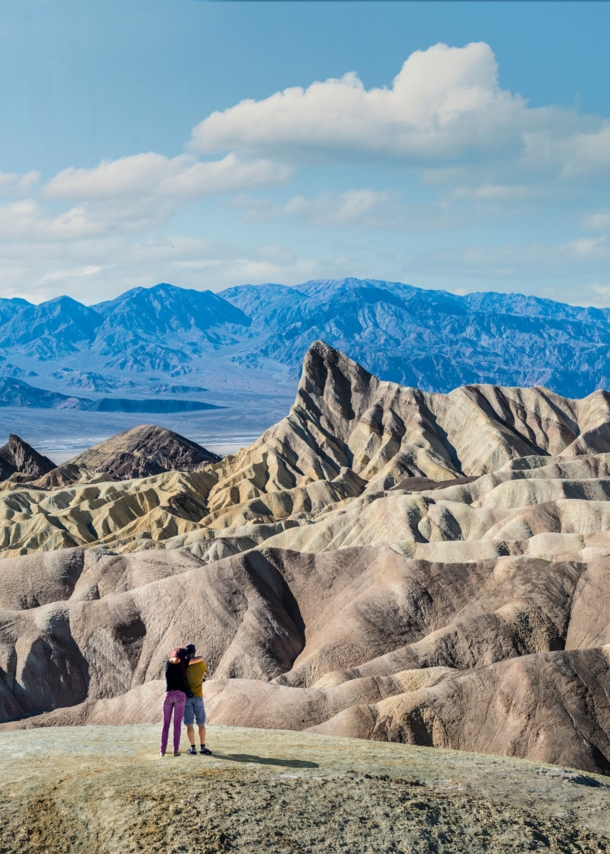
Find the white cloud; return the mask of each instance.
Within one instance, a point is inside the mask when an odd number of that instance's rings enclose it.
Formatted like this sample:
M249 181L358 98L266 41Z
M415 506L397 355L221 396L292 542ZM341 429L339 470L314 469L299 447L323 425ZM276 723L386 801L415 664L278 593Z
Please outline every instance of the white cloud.
M9 240L51 241L79 240L117 233L138 234L162 225L177 209L180 202L190 199L281 183L290 177L291 171L287 166L263 160L244 161L231 154L216 162L201 162L188 154L169 159L153 152L102 163L94 169L69 168L59 173L44 186L40 195L45 200L56 202L78 202L62 213L50 213L37 199L29 198L0 205L0 243ZM0 173L0 193L13 196L30 189L38 177L38 172L22 176Z
M79 240L119 232L126 234L140 233L161 224L174 210L174 205L167 203L154 206L145 200L135 200L132 204L100 203L95 204L83 202L60 214L49 214L37 200L31 199L0 205L0 243L17 240L34 241L58 241Z
M306 89L290 88L259 102L248 100L224 111L213 113L193 130L192 147L196 152L211 152L230 149L279 153L291 157L316 154L372 153L426 162L431 159L460 156L475 148L484 153L491 148L502 151L514 144L513 134L507 135L525 108L523 100L500 89L497 84L497 67L492 50L485 43L474 43L462 48L452 48L440 43L424 51L416 51L405 62L392 87L366 90L354 71L341 78L314 83Z
M13 173L0 172L0 195L12 197L21 197L30 194L34 186L39 181L40 173L37 171L32 171L24 175L20 175Z
M62 171L49 181L43 189L43 196L55 200L104 200L149 197L159 197L169 199L191 199L283 183L290 178L293 171L286 166L265 160L244 161L232 153L217 161L201 162L188 153L172 158L150 152L122 158L114 161L103 161L93 169L79 169L71 167Z
M206 153L230 150L280 157L294 162L323 158L341 161L350 156L392 158L411 165L432 168L458 164L480 170L483 164L495 161L500 172L511 173L518 169L529 180L558 176L570 181L601 172L610 174L610 122L599 117L583 116L573 109L554 107L530 108L522 97L501 89L498 83L498 69L492 49L485 43L472 43L461 49L441 44L411 54L390 87L366 90L354 71L341 78L312 83L307 89L297 87L278 92L261 101L246 100L222 112L214 112L192 130L191 150ZM510 182L494 180L490 184Z
M593 231L601 231L610 232L610 210L601 210L585 216L583 220L583 225L585 229Z
M302 195L294 196L282 205L273 206L269 201L248 197L239 197L233 204L244 210L246 219L256 221L288 219L314 227L368 231L380 230L410 232L433 230L457 224L457 217L452 218L444 204L406 204L397 191L353 188L340 193L322 192L314 198L308 198Z
M162 280L186 287L217 290L246 282L280 281L290 284L328 275L342 276L344 268L332 258L326 261L304 254L298 254L275 243L246 246L235 243L174 236L135 240L118 235L69 241L14 241L0 244L0 297L22 296L37 303L65 293L87 304L116 296L131 287L152 285Z

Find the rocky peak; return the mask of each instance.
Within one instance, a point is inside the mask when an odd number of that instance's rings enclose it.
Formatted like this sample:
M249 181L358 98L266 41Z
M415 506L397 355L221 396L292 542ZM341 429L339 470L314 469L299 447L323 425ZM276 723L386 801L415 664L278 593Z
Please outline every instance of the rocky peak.
M39 453L20 437L14 434L10 434L8 443L0 448L0 480L5 480L17 472L36 478L44 475L56 468L55 464L48 458Z
M298 388L296 406L302 405L310 412L316 410L326 422L325 426L341 431L341 425L347 425L361 417L370 404L371 398L378 386L380 381L356 362L331 347L322 341L316 341L310 347L305 355L300 383Z
M73 458L70 463L98 472L104 473L118 480L146 477L173 470L182 471L191 471L204 463L220 462L220 457L199 445L172 431L155 425L141 425L110 438Z

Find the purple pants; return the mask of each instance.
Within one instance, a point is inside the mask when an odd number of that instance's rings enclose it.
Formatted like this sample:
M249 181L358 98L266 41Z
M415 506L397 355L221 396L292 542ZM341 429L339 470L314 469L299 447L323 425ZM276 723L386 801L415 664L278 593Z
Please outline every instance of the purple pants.
M186 695L183 691L175 690L166 692L163 704L163 725L162 729L160 750L161 754L166 754L172 710L174 714L174 753L179 751L181 732L182 718L186 701Z

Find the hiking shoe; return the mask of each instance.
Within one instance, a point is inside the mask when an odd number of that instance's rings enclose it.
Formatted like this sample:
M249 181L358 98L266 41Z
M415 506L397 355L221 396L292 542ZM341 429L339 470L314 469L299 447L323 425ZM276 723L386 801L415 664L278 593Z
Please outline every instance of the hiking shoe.
M212 751L206 747L201 745L200 752L203 755L212 755Z
M187 754L192 755L197 755L197 751L195 746L193 744L186 752Z
M179 751L176 751L173 753L174 757L180 756L181 755Z

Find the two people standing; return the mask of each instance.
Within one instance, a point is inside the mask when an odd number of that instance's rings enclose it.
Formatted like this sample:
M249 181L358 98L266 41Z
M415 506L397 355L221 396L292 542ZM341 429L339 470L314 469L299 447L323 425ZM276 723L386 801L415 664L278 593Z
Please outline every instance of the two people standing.
M172 712L174 720L173 742L174 756L179 756L182 720L185 723L190 744L189 754L196 755L197 751L195 744L194 721L198 726L200 745L200 754L211 755L211 751L205 746L206 732L206 716L202 693L202 686L207 669L202 657L196 657L196 648L192 643L187 646L173 649L165 668L166 692L163 703L163 724L161 736L160 755L165 756L167 748Z

